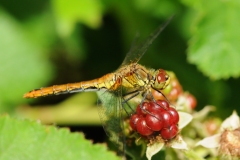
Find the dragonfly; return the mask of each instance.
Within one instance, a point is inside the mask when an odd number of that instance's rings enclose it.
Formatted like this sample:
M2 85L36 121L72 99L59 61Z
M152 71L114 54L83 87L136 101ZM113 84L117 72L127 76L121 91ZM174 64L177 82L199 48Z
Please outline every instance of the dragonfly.
M156 69L147 68L139 64L138 63L149 47L152 43L169 23L171 18L166 22L160 26L152 33L149 36L144 42L138 45L132 45L124 60L118 69L114 72L105 74L102 77L87 81L57 85L35 89L25 94L24 93L24 98L35 98L47 96L51 95L55 95L80 92L98 91L102 91L99 95L98 93L99 98L102 103L98 108L100 118L104 129L106 133L110 138L117 146L120 154L123 153L124 155L125 145L125 137L123 131L123 114L124 110L126 111L125 107L122 105L140 94L142 97L141 104L150 94L150 97L153 97L151 93L152 89L161 92L169 84L170 78L164 70L160 69L154 70Z

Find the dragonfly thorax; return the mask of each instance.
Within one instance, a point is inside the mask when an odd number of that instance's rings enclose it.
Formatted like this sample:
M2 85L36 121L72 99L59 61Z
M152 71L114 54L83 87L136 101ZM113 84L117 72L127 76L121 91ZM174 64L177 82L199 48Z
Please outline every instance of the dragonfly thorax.
M153 88L159 90L161 90L167 87L170 81L170 77L169 76L165 71L166 70L160 69L155 71L154 72L154 81L152 85Z

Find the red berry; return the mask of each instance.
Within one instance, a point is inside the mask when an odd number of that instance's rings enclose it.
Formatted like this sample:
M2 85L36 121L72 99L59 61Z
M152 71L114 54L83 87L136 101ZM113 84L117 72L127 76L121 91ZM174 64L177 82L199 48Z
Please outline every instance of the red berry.
M144 136L148 136L152 134L154 132L147 126L146 121L144 117L140 117L142 118L139 118L136 125L136 130L137 128L138 133Z
M130 125L132 129L136 131L137 130L136 127L137 122L141 116L137 114L133 114L130 119Z
M172 125L168 128L163 128L160 132L161 135L163 139L169 140L173 138L177 135L178 131L178 127L176 125Z
M149 128L151 128L151 130L156 131L160 131L162 129L163 125L163 123L162 118L160 113L155 111L156 112L151 112L151 114L147 114L145 120L146 118L146 123Z
M187 99L187 100L190 105L191 109L194 109L195 108L197 104L197 100L196 99L192 94L188 94Z
M169 99L172 101L176 101L178 98L180 94L180 91L176 88L172 88L172 89L168 95Z
M156 111L160 113L163 111L165 111L165 107L164 109L160 104L159 105L157 101L156 103L152 101L150 102L149 103L149 112L156 112Z
M147 102L143 102L142 104L142 108L140 107L141 105L141 103L137 106L136 113L140 115L145 116L147 112L149 109L149 103Z
M171 117L173 124L177 124L179 121L179 116L178 112L173 108L171 106L168 110L168 111L171 115Z
M162 111L161 113L163 124L163 128L166 128L172 125L173 123L172 117L170 113L167 111Z
M163 100L158 100L157 103L162 107L165 109L169 108L169 103L167 101Z
M164 100L165 99L163 95L163 93L159 93L158 91L154 90L152 90L153 97L158 100Z
M162 108L160 106L155 103L156 102L151 101L150 103L149 101L149 109L148 107L149 112L156 111L160 110Z

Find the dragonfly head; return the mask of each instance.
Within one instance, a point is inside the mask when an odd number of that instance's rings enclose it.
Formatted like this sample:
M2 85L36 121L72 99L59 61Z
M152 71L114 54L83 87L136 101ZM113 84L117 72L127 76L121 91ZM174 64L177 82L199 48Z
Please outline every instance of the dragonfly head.
M170 77L166 72L166 71L162 69L159 69L154 72L155 78L153 85L152 84L153 88L154 88L158 90L161 90L167 87L170 82Z

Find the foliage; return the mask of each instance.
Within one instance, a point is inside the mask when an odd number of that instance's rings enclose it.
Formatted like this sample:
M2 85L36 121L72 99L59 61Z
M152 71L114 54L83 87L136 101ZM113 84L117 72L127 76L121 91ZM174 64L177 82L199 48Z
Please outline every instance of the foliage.
M116 159L120 159L117 156L107 150L106 146L98 144L93 144L89 141L84 139L83 134L75 133L70 133L68 129L58 129L52 126L44 126L34 121L13 119L7 116L0 116L0 130L1 136L0 159L8 160L13 159L23 160L32 159L40 160L43 159L49 159L54 160L63 159L67 160L78 159Z
M238 43L240 39L238 35L240 34L238 29L239 23L237 20L238 14L240 7L240 3L236 1L214 1L209 2L206 6L204 1L195 1L194 3L186 1L185 3L194 9L196 12L195 24L193 26L193 36L189 43L188 56L189 62L196 64L199 69L205 74L211 78L216 79L234 77L239 77L240 69L239 61L240 57Z
M2 77L0 81L0 91L1 97L0 101L1 107L4 107L6 103L7 107L16 105L23 102L22 95L26 88L35 86L35 82L42 84L46 83L51 77L52 70L51 65L47 59L47 51L43 49L45 46L41 42L34 40L20 24L9 15L2 10L0 13L0 19L1 23L0 28L1 42L0 40L1 55L0 62L1 64L0 77ZM4 109L9 109L8 107ZM25 87L21 87L25 85Z

